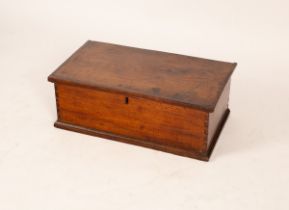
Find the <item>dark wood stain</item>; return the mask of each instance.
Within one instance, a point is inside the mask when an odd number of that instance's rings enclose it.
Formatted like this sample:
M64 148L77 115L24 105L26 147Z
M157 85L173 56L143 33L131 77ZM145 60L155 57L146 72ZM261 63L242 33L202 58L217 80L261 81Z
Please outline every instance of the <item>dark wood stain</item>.
M230 63L180 55L117 45L98 42L88 41L78 50L52 74L49 77L49 81L66 83L111 91L126 92L152 99L162 100L171 103L188 106L212 112L224 88L237 63ZM157 88L161 90L161 94L152 90ZM174 97L176 95L180 96L178 98Z
M174 54L98 42L88 41L54 72L47 79L55 84L55 92L58 117L55 126L60 128L130 143L202 160L208 160L223 126L229 114L228 103L229 95L230 77L236 64Z

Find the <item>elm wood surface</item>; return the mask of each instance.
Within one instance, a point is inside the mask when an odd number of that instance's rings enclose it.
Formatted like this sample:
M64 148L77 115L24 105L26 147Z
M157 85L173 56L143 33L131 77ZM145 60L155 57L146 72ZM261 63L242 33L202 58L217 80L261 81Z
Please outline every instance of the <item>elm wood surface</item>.
M220 123L220 119L222 119L222 116L225 115L228 109L229 94L230 86L230 80L229 80L226 85L215 108L214 112L209 113L208 126L207 146L209 147L214 138L214 135L219 128L221 121Z
M147 147L203 160L208 160L223 126L229 114L228 103L229 94L230 76L236 64L196 58L167 53L89 41L75 53L49 77L49 81L54 82L58 117L55 126L60 128L98 136Z
M88 41L79 49L53 73L49 77L49 81L54 82L59 82L96 88L111 91L116 91L124 93L128 93L156 100L162 100L171 103L179 104L201 109L208 111L213 111L222 92L237 63L229 63L175 54L123 46L112 44L98 42Z
M202 111L174 105L172 105L157 101L147 100L140 97L130 96L128 105L125 102L126 95L115 93L108 93L104 91L92 90L88 90L84 88L65 85L57 84L57 90L59 109L59 113L60 121L65 122L69 122L76 125L98 130L105 131L133 138L137 138L147 141L152 141L161 144L177 146L184 149L192 149L201 152L206 151L206 146L204 142L206 128L204 122L208 117L208 113Z
M231 110L227 109L221 121L221 122L218 127L210 145L206 153L202 153L196 152L193 150L188 150L180 149L177 147L166 145L157 144L151 141L143 141L139 139L131 138L111 133L108 132L91 129L80 126L74 125L70 123L65 123L60 121L56 121L54 124L55 127L67 130L85 134L100 137L118 141L126 143L132 144L149 148L182 156L187 157L193 158L204 161L208 161L213 151L214 147L226 121Z

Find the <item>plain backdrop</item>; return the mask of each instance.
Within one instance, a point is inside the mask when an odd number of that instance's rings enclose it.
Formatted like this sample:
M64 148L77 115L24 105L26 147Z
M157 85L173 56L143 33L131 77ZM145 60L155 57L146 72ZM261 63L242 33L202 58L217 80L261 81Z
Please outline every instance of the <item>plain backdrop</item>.
M191 209L223 210L228 209L247 210L263 209L289 210L289 31L289 0L222 0L216 1L196 0L124 0L120 1L74 0L0 0L0 210L54 210L99 209L103 210L122 209L128 210ZM108 140L89 136L54 128L53 124L56 119L56 110L53 84L47 82L47 76L53 71L72 53L88 39L214 59L239 63L233 75L230 97L231 114L217 144L210 161L205 162Z

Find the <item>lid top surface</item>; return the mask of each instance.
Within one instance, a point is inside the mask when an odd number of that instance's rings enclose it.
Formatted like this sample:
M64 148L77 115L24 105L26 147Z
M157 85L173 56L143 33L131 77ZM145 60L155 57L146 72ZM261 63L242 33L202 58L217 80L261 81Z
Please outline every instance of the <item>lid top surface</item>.
M49 81L54 82L62 82L115 91L119 91L166 101L190 106L209 111L213 111L220 96L237 63L230 63L199 58L169 53L124 46L106 43L92 41L88 41L80 48L55 71L49 77Z

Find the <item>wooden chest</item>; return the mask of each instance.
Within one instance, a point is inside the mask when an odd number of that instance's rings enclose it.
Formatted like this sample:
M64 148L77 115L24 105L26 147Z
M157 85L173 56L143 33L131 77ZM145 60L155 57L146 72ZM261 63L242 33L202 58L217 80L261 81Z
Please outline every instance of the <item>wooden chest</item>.
M55 123L56 127L78 132L107 138L185 156L207 161L210 156L222 128L229 114L228 103L230 82L230 78L236 64L174 54L92 41L88 41L67 60L54 72L47 79L55 84L56 101L58 118Z

